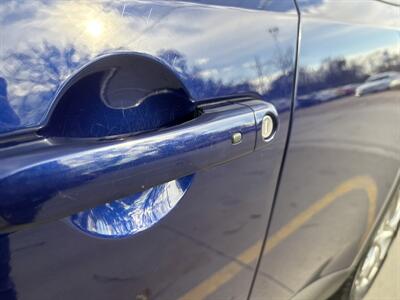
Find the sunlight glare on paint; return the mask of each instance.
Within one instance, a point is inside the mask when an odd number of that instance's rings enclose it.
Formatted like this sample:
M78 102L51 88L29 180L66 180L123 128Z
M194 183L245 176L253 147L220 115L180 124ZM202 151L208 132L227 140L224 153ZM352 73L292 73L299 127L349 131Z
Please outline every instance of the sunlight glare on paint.
M96 38L101 36L103 32L103 26L102 22L96 19L90 19L86 24L86 30L91 36L96 37Z

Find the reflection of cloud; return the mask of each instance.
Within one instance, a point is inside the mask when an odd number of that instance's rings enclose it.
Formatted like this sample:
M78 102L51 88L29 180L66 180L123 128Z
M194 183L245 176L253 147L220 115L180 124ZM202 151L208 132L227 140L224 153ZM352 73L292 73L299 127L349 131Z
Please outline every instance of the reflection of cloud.
M195 64L199 66L206 64L209 62L209 58L208 58L202 57L204 58L200 58L196 60L195 59Z
M38 85L33 82L29 82L25 81L20 84L15 84L11 86L10 87L9 92L10 90L10 94L14 95L17 97L24 97L31 93L36 94L49 91L54 87L50 84L52 83L46 84L42 84Z
M166 1L160 2L145 2L137 1L126 3L110 1L39 1L23 2L13 1L1 5L0 12L0 25L5 33L0 50L0 59L4 62L0 68L0 75L6 79L10 86L9 101L25 126L34 126L42 122L61 84L81 67L99 55L116 51L132 51L141 52L156 56L164 49L175 49L184 54L186 68L175 60L166 60L187 86L195 82L193 78L200 75L203 80L213 79L216 90L211 93L206 84L191 88L192 98L210 97L228 92L253 92L254 88L251 83L255 81L259 75L253 68L240 68L258 55L266 63L274 60L275 42L266 29L275 27L282 22L286 25L279 29L279 42L283 49L294 47L296 34L296 15L281 15L277 17L271 12L246 10L230 7L207 6ZM263 77L274 77L277 71L275 65L263 70ZM229 89L221 89L221 84L230 85Z
M305 16L310 15L314 15L324 20L331 20L339 22L355 24L364 24L369 26L372 24L393 29L398 29L399 27L398 9L392 6L376 1L338 1L334 0L328 1L318 1L318 2L307 0L300 0L299 5L302 12Z
M398 51L398 37L395 30L388 30L377 27L373 28L369 27L350 25L340 23L332 22L321 23L320 21L315 21L311 19L304 23L303 28L302 41L301 46L302 60L300 61L302 65L313 65L317 64L326 57L335 57L342 56L348 58L354 57L355 58L369 54L374 51L378 51L384 47L389 51ZM314 46L318 43L318 47ZM336 46L341 44L341 47Z
M139 24L126 18L122 18L118 6L105 8L101 3L60 1L56 3L55 7L48 8L46 22L49 26L53 26L57 29L50 35L56 35L63 31L70 43L78 50L83 51L92 56L98 55L101 52L112 48L119 47L129 40L127 37L134 38L139 29ZM49 32L45 32L42 38L49 39Z
M218 77L218 73L219 73L217 69L213 68L214 69L207 69L200 72L199 73L200 77L207 79L211 78L215 78Z
M257 93L258 91L261 95L271 87L272 82L279 78L282 74L281 72L277 72L271 75L258 77L257 77L249 82L256 87L257 87ZM264 83L262 87L260 87L260 82Z
M176 205L186 192L192 180L192 176L188 176L183 178L165 183L151 188L143 192L90 209L71 216L72 223L85 232L97 236L108 238L119 238L133 235L152 226L169 213Z

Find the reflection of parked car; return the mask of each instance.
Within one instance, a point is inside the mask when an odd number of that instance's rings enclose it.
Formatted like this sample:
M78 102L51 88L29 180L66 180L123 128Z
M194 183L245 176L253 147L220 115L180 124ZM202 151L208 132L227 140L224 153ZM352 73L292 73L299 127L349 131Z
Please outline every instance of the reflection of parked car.
M360 96L371 93L376 92L383 91L389 89L391 86L392 82L400 80L400 73L396 72L382 72L384 73L379 73L371 76L367 79L365 83L361 85L356 89L355 94L356 96Z
M400 71L398 27L391 26L400 20L393 0L370 1L306 0L240 0L123 1L0 0L0 300L265 300L361 300L371 285L386 290L375 278L384 262L400 223L400 188L399 105L400 89L375 95L382 99L355 98L355 91L367 78L365 72Z
M327 89L319 91L316 93L315 94L315 98L319 101L321 102L328 101L335 99L339 96L338 94L338 90L335 88L330 88L332 89Z
M349 84L338 88L338 93L342 96L354 95L354 94L356 90L358 86L359 88L359 84Z
M389 88L392 89L400 89L400 76L399 78L391 81Z
M356 88L360 85L356 84L348 84L346 85L322 90L312 93L300 96L297 99L297 107L307 107L329 101L344 97L351 95L354 95Z

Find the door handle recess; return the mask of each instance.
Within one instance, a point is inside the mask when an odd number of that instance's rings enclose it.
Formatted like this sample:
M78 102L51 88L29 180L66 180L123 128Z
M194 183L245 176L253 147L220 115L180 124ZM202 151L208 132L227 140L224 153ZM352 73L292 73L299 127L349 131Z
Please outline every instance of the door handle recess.
M42 222L56 219L145 190L153 186L203 170L235 159L250 153L267 144L273 138L273 133L266 139L262 135L262 121L267 114L274 120L274 132L277 127L277 113L273 105L260 100L243 98L225 100L221 102L206 104L198 108L202 112L194 119L172 127L134 136L121 136L110 139L75 138L43 138L2 149L0 153L0 231L10 231L24 224Z

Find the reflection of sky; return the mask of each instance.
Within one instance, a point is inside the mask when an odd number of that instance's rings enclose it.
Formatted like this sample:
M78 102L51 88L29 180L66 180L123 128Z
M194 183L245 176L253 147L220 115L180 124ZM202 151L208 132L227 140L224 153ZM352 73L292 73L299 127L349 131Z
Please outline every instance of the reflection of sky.
M195 77L231 85L260 82L264 85L261 90L268 89L269 79L276 78L278 73L283 71L278 66L269 62L275 61L278 50L277 45L282 48L294 48L296 23L293 15L288 17L272 12L224 7L210 7L194 4L166 1L151 2L133 1L126 2L100 1L81 2L77 1L36 1L26 2L10 1L1 4L0 13L0 25L7 34L2 36L2 45L0 49L0 59L4 62L0 68L0 75L8 81L8 95L10 104L20 117L23 126L31 126L42 122L50 103L61 83L80 67L98 55L117 50L125 50L142 52L158 56L160 51L173 50L183 54L189 68L189 74L185 74L171 61L167 61L182 77L186 84L191 85L190 77ZM207 97L208 90L199 91L194 88L187 86L194 98ZM286 25L276 30L276 35L272 36L268 29L274 28L281 23ZM256 59L265 66L260 74L257 70ZM268 1L267 6L276 11L273 7L277 1ZM261 76L268 80L257 80Z
M81 212L70 217L71 222L81 230L91 235L106 238L120 238L130 236L147 229L155 224L168 214L177 204L188 189L194 176L186 176L186 177L153 187L143 192L121 199Z
M340 57L344 57L348 58L367 54L366 51L373 52L379 49L386 48L393 51L399 51L400 35L400 7L397 8L380 2L367 0L363 1L312 0L298 0L299 7L303 18L301 52L302 57L301 64L306 65L316 65L326 58Z
M324 59L328 57L352 57L367 54L384 48L398 52L400 37L396 31L387 29L380 29L368 28L361 26L350 26L338 23L328 23L324 24L318 21L307 21L302 25L303 37L301 43L301 65L315 65L319 63Z
M398 6L389 5L376 0L297 0L301 12L304 17L311 17L326 21L336 21L348 24L360 24L373 27L383 27L395 29L399 28L400 22L399 16L400 4L398 0L389 0L388 2L392 1L394 3L397 1Z
M224 6L233 7L239 7L247 9L253 9L266 10L278 12L288 12L295 13L296 11L292 0L197 0L196 3ZM193 0L185 0L183 1L194 2Z

